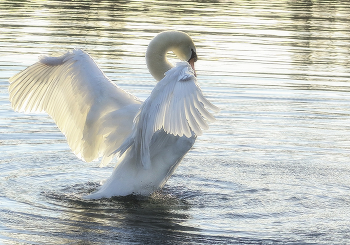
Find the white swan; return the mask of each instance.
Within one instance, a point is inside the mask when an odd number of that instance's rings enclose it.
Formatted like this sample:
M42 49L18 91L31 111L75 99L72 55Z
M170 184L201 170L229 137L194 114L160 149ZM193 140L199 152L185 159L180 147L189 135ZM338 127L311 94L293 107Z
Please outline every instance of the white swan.
M150 72L158 82L148 99L143 103L138 99L117 86L108 79L88 54L81 50L75 49L59 57L41 57L39 61L11 78L9 87L10 99L13 109L20 112L47 112L52 118L66 137L69 145L77 156L86 161L90 161L102 157L101 166L108 164L116 154L119 158L112 174L98 190L86 197L92 199L105 198L135 194L147 195L162 187L194 143L197 136L201 134L208 126L206 121L213 121L214 117L204 108L207 107L215 112L219 109L205 99L197 83L193 64L197 60L196 49L190 37L186 33L175 31L167 31L159 34L150 42L146 55L147 66ZM174 67L165 59L168 51L173 51L180 59L187 62L180 62Z

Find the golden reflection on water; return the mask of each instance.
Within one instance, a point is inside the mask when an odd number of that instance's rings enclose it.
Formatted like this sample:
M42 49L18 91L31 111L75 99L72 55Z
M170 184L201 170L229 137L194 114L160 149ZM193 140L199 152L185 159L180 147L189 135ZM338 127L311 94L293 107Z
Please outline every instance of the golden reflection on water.
M0 30L3 36L1 41L2 59L29 64L35 60L37 54L61 52L72 47L80 47L91 53L97 59L106 59L106 64L109 57L122 57L128 65L142 73L146 72L143 58L148 41L157 33L164 30L173 29L186 31L192 36L198 46L200 59L198 70L205 74L263 77L273 77L306 80L347 81L347 74L349 67L348 56L349 6L345 4L337 4L330 1L315 3L304 1L281 1L271 2L253 1L238 1L233 4L223 1L191 2L157 1L101 1L97 2L83 1L78 2L64 1L3 1L0 12L2 17ZM22 59L15 55L19 54L26 59Z

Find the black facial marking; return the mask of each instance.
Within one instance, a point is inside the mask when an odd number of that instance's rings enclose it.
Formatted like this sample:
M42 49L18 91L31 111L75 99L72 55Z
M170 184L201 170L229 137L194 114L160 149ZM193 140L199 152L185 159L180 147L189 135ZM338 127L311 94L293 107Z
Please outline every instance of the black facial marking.
M194 59L195 63L196 62L198 58L196 52L192 49L191 48L191 53L192 51L190 59L189 58L188 62L192 59Z

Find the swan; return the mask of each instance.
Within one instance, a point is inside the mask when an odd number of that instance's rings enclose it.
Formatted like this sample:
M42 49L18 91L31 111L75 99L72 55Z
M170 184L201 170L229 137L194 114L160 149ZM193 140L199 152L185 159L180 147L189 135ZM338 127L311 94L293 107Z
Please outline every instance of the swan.
M20 112L44 112L48 113L65 136L72 151L81 159L88 162L101 158L100 166L107 166L115 156L118 160L111 176L95 191L83 198L92 199L109 198L113 196L125 196L131 194L149 195L164 185L185 155L191 148L202 131L208 128L208 123L216 120L208 110L216 112L220 110L204 97L197 81L194 64L197 60L196 48L190 36L183 32L177 31L166 31L160 33L151 40L146 52L146 64L152 76L158 81L150 95L144 102L119 87L109 79L105 75L91 57L81 49L74 49L58 57L46 56L39 57L39 61L9 79L9 97L13 110ZM174 66L167 60L166 54L171 51L181 60Z

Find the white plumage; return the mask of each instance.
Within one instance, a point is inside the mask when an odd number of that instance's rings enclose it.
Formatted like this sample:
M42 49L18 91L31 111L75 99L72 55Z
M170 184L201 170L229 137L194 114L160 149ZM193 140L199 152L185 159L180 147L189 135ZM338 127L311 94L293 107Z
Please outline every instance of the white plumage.
M65 135L69 145L75 154L86 161L91 161L101 156L104 156L103 163L107 164L110 159L106 160L112 151L109 152L111 146L108 141L108 135L114 134L118 137L112 140L118 140L120 134L126 136L131 132L133 119L141 104L139 100L123 90L110 81L103 73L88 54L78 48L59 57L41 57L40 61L21 72L10 79L10 100L15 111L24 112L40 112L45 111L52 117L59 128ZM119 144L117 147L123 142L120 136ZM114 123L121 120L121 123ZM128 106L127 110L124 108Z
M163 186L184 156L191 148L197 136L202 134L202 129L208 129L208 122L215 120L206 108L216 111L219 109L211 104L203 95L197 83L194 71L191 66L196 59L195 48L192 41L187 34L180 32L162 32L151 42L147 52L147 64L153 76L161 80L157 84L148 99L143 103L138 99L117 86L107 78L88 54L81 50L75 49L59 57L41 57L39 61L10 79L10 100L15 111L24 112L47 112L67 138L68 144L76 155L86 161L90 161L102 157L101 166L108 164L117 153L119 158L112 175L98 191L88 196L88 198L98 198L132 194L149 194ZM165 53L172 49L180 57L189 62L179 62L176 67L171 68L166 60Z

